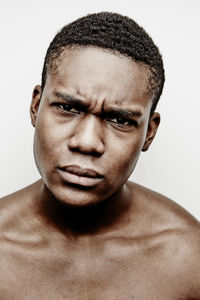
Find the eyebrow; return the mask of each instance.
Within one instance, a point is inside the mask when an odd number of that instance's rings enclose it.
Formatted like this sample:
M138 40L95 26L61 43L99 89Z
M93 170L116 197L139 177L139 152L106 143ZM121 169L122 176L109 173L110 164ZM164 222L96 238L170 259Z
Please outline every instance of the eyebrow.
M89 104L83 103L83 101L72 96L67 94L64 94L56 91L52 93L54 94L53 95L67 102L68 103L73 105L78 108L82 109L83 111L87 111L89 106Z
M107 116L126 117L130 118L133 117L138 117L142 116L142 112L139 110L133 110L129 108L125 109L121 108L112 108L112 107L102 113L107 115ZM52 93L54 94L53 95L65 101L70 104L75 106L75 107L80 109L85 112L87 112L90 110L88 109L90 105L91 104L83 103L83 100L78 99L72 96L73 95L64 94L56 91Z
M129 109L116 108L114 109L111 108L106 114L108 114L114 116L127 117L131 118L132 117L140 117L142 114L142 112L138 110L133 110L129 108Z

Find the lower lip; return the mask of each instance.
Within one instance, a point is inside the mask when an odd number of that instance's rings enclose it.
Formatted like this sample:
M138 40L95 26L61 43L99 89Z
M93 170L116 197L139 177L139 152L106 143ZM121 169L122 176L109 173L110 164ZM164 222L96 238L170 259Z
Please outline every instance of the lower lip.
M92 187L98 184L102 179L103 178L94 177L96 178L87 177L83 176L79 176L60 169L58 169L58 171L62 178L64 182L74 184L76 185L88 187Z

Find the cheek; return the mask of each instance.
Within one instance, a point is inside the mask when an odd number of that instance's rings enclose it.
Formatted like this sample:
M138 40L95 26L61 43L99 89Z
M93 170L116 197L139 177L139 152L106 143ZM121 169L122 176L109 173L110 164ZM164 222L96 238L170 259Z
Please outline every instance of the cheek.
M40 168L45 166L46 165L50 167L51 163L52 162L56 162L57 153L61 152L61 145L63 144L64 138L62 135L62 132L64 135L64 130L61 129L63 128L57 128L59 127L54 125L51 119L45 118L38 118L37 122L36 123L34 141L34 150L35 158L37 166L40 165Z
M112 148L110 148L109 155L107 158L107 164L110 165L110 172L113 176L117 174L120 176L129 176L133 170L136 164L143 146L143 141L144 139L142 134L137 134L139 135L130 135L132 136L126 138L126 140L122 139L113 139L111 143L110 144Z

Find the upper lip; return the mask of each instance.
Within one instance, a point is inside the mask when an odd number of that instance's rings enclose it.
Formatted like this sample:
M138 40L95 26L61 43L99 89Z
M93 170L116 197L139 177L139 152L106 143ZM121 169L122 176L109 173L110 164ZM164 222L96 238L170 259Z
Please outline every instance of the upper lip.
M69 166L59 167L60 170L68 172L76 175L79 176L87 177L92 178L102 178L103 176L95 170L93 169L85 168L75 165L67 165Z

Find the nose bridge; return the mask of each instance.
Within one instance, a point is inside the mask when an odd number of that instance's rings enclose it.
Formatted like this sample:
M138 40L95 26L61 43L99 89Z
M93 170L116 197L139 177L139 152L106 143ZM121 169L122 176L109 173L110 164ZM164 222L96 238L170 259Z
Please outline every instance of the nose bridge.
M72 136L69 143L69 147L73 150L74 149L81 151L79 152L88 153L95 153L99 155L103 154L104 150L104 133L102 121L99 117L91 114L89 114L86 116L80 117L80 119L77 123Z

